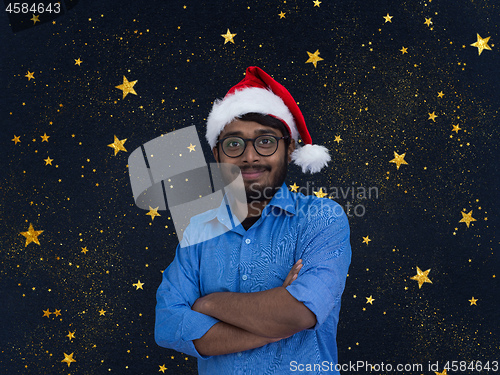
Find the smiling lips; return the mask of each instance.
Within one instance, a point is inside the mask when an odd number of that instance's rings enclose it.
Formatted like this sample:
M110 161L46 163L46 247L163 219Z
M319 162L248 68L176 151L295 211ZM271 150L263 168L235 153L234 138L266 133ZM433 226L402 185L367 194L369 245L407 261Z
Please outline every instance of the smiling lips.
M254 168L250 168L248 169L242 170L242 174L243 178L248 179L255 179L261 176L261 175L267 170L263 168L253 169Z

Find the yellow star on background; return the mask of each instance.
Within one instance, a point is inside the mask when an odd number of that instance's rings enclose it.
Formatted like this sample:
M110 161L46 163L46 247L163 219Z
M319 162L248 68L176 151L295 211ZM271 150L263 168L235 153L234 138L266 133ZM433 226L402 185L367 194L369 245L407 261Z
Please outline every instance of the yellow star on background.
M100 316L104 316L106 312L106 311L102 309L100 310L99 311Z
M458 131L462 129L458 127L460 126L458 124L456 125L452 125L453 127L452 131L455 131L458 135Z
M362 242L368 245L368 243L372 240L368 238L370 237L368 236L364 237L363 236L363 240Z
M132 285L136 287L136 290L140 289L144 289L141 287L145 284L143 283L141 283L139 279L138 282Z
M468 228L472 221L478 221L472 217L472 209L470 212L466 214L467 213L461 212L462 216L462 219L458 222L465 222Z
M20 232L20 234L24 236L26 238L25 247L27 247L32 241L36 244L40 245L38 238L38 237L43 231L44 230L36 231L35 231L31 223L30 222L28 232Z
M226 34L221 34L222 38L223 36L225 40L224 43L225 44L229 42L233 43L233 44L235 43L233 38L238 34L231 34L230 30L228 28Z
M305 62L308 63L313 63L314 67L318 66L317 65L317 62L320 61L324 60L323 58L319 57L320 52L317 49L315 53L311 53L307 51L306 51L309 56L309 59Z
M369 302L372 306L373 305L373 301L376 300L372 298L372 295L368 296L370 297L364 297L368 300L367 301L366 303L368 304Z
M389 161L391 163L395 163L397 167L397 171L401 165L404 164L408 165L408 164L404 159L406 153L404 153L400 155L396 152L394 152L394 154L395 158Z
M277 15L279 15L280 19L285 18L285 13L283 12L281 12Z
M28 70L27 74L24 76L27 77L30 82L31 79L35 79L34 74L34 72L31 72Z
M445 95L444 94L441 90L439 93L438 91L438 97L441 98Z
M137 80L133 81L128 81L126 77L124 75L123 78L123 84L114 87L122 90L123 94L123 99L130 93L136 95L137 95L133 87L136 84Z
M447 375L447 370L445 369L444 368L443 372L435 372L435 375Z
M315 196L320 198L324 198L327 194L323 192L322 193L322 188L319 188L321 189L317 192L314 192Z
M49 317L51 314L49 309L45 310L42 310L43 312L44 313L42 317Z
M298 184L297 186L295 182L293 185L290 185L290 188L292 192L297 192L298 187L299 188Z
M161 216L157 211L159 207L159 206L155 208L153 208L150 206L149 205L150 211L145 214L151 216L152 222L156 216Z
M56 317L61 315L61 310L55 309L54 313Z
M192 145L190 142L190 146L187 146L187 147L189 150L189 152L196 151L195 149L196 145Z
M428 27L432 24L434 23L431 21L431 18L425 18L425 20L424 25L425 23Z
M431 269L425 270L427 271L422 272L419 267L415 267L417 268L417 275L416 275L410 278L413 280L414 280L418 281L419 286L419 290L425 282L429 283L433 283L432 282L427 276L429 274L430 270Z
M317 0L314 0L313 3L314 3L314 7L320 7L321 1Z
M47 163L44 165L53 165L51 164L54 159L51 159L50 157L46 157L48 158L43 160Z
M431 121L435 122L435 118L439 116L435 115L435 112L431 112L433 113L428 113L429 117L428 120L433 120Z
M474 305L476 305L477 307L476 301L477 303L478 299L475 299L473 296L471 300L469 300L471 306Z
M383 17L385 19L385 23L390 22L392 23L392 20L390 20L394 17L392 16L390 16L389 13L387 15Z
M68 335L65 336L67 337L71 340L70 341L75 338L75 337L74 333L76 332L67 331L69 332Z
M79 58L77 59L75 59L75 65L81 66L80 65L83 61Z
M69 355L65 353L64 352L64 356L65 358L60 362L65 362L69 365L67 366L70 367L70 365L72 362L76 362L75 358L74 360L73 357L74 352Z
M13 141L17 146L17 143L21 142L20 140L20 136L18 136L14 135L14 138L10 141Z
M338 143L339 144L342 140L340 136L339 134L339 136L335 136L335 137L334 141Z
M81 251L82 253L86 254L88 251L89 250L85 247L83 247Z
M115 134L114 136L114 141L113 143L108 145L108 147L112 147L114 150L114 155L116 156L119 151L127 151L124 146L124 142L125 143L127 139L119 140L117 136Z
M40 22L39 17L39 15L35 16L33 13L33 17L29 20L32 20L35 25L37 23L35 22Z
M41 136L42 140L42 142L48 142L48 140L50 137L51 136L47 136L45 132L43 136Z
M407 48L406 47L402 47L402 49L400 50L402 53L403 54L407 53Z
M162 366L158 366L160 367L159 372L161 371L163 374L164 372L167 368L166 369L165 365L160 365Z
M491 50L491 49L487 43L489 41L490 37L485 38L481 38L479 34L477 34L477 41L474 43L470 45L478 48L478 55L482 55L481 54L484 49Z

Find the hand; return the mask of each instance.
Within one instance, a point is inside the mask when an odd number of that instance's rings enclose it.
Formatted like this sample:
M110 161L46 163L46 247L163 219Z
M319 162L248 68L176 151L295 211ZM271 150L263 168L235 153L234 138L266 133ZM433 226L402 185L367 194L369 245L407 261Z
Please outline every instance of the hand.
M286 288L288 286L298 277L298 274L303 265L302 263L302 259L299 259L293 266L290 271L285 280L282 286Z
M207 298L206 297L208 296L205 296L198 298L195 302L191 307L192 310L195 311L202 313L204 313L204 304Z

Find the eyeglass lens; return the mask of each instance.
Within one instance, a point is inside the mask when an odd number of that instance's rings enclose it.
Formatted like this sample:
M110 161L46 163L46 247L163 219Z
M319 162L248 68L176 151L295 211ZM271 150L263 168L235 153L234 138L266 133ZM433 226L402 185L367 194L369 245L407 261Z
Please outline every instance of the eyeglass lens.
M276 151L278 143L277 139L271 136L264 135L256 138L253 142L255 148L258 153L264 156L271 155ZM228 156L232 157L236 157L241 155L244 151L246 146L246 142L242 138L238 137L231 137L224 140L222 144L223 150Z

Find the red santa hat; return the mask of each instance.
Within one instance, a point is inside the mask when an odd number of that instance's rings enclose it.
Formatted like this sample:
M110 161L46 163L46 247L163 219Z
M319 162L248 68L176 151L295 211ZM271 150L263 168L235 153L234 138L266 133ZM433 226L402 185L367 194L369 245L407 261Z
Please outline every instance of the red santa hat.
M296 148L292 155L292 161L302 168L303 172L317 173L331 160L326 146L313 145L302 114L297 104L287 89L258 67L251 66L247 68L245 78L229 90L225 97L215 101L207 120L206 138L211 147L215 147L219 135L227 124L231 122L236 118L248 113L259 113L272 116L280 120L284 123L293 139L298 142L299 135L305 146L300 146L296 142Z

